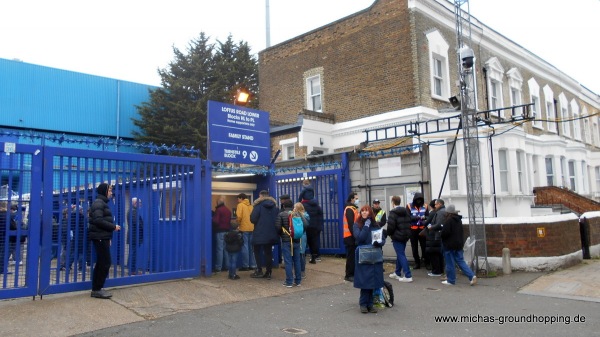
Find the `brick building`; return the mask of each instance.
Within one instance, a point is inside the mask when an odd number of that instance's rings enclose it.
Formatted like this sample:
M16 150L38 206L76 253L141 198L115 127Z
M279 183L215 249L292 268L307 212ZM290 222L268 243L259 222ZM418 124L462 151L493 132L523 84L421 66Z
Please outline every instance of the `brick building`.
M454 132L442 132L413 138L411 143L423 145L401 153L390 151L393 147L382 145L368 156L360 154L378 144L367 141L368 130L383 129L412 121L421 121L448 117L453 125L458 125L457 111L452 108L448 98L459 94L454 4L445 0L377 0L366 9L259 52L260 109L270 112L271 120L278 126L276 136L272 138L272 151L281 150L279 164L313 155L324 156L350 151L355 154L351 178L362 199L387 198L399 193L408 196L407 189L422 187L428 199L439 195L461 209L467 209L463 143L459 138L455 152L450 156ZM532 103L533 120L522 123L511 122L511 118L523 114L523 109L498 110L493 127L482 125L479 130L485 216L528 216L537 214L530 209L534 201L533 189L538 186L560 186L597 200L600 195L600 97L555 67L471 16L475 76L477 89L477 109L481 111ZM396 156L401 159L396 175L382 175L381 165L388 165ZM444 176L448 161L449 169L445 181Z

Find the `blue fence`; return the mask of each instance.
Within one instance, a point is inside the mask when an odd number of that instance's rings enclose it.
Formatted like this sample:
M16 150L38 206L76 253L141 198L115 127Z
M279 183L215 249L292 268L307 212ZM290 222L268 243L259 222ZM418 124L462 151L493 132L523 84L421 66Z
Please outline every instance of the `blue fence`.
M88 209L96 196L95 187L102 182L112 183L115 196L110 203L116 223L121 225L123 231L114 233L111 249L113 263L107 283L107 287L147 282L198 276L203 272L211 258L210 212L199 206L210 205L210 165L196 158L188 158L50 147L0 142L4 152L0 154L0 292L0 299L91 289L91 261L95 260L87 237ZM141 202L137 215L143 226L133 226L132 197Z

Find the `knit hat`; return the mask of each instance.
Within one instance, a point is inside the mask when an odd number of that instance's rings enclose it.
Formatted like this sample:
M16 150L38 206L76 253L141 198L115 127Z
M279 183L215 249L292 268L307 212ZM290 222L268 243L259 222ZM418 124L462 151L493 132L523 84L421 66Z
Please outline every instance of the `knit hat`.
M446 207L445 209L447 214L448 213L458 214L460 211L455 209L455 205L451 204L447 206Z
M97 188L97 193L106 197L108 196L108 192L109 186L107 183L101 183Z

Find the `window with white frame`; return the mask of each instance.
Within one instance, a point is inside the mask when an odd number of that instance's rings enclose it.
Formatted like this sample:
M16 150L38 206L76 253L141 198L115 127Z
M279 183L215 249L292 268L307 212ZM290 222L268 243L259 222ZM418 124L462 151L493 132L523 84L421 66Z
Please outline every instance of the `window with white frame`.
M575 162L573 161L569 161L568 163L569 183L569 187L572 191L576 191L576 185L575 166Z
M508 178L508 170L507 151L504 149L498 151L499 163L500 185L500 191L505 193L508 192L508 185L509 187Z
M523 193L525 189L524 188L524 152L522 151L517 151L516 161L517 167L518 190L521 193Z
M571 104L571 108L573 115L573 122L572 120L573 128L573 135L574 139L579 140L581 140L581 122L579 114L579 107L576 101L572 99Z
M588 185L589 184L588 180L588 176L587 171L588 173L588 167L586 162L582 160L581 165L581 174L582 186L581 193L587 193Z
M456 147L453 152L453 149L455 142L447 142L447 153L450 160L448 172L449 174L449 182L450 190L458 190L458 167L457 160Z
M295 145L293 144L289 145L285 145L284 150L285 148L285 153L284 158L287 160L295 159Z
M321 82L321 77L319 75L307 78L306 82L307 102L307 109L313 111L322 112L322 105Z
M585 107L584 105L583 110L581 115L583 123L583 130L585 141L588 144L593 144L593 141L590 126L590 116L588 115L588 111L586 105Z
M450 94L450 87L448 59L448 55L449 45L439 31L435 29L426 34L426 36L428 43L430 66L431 96L436 99L447 101L451 95Z
M545 101L546 116L547 124L547 130L555 133L557 132L556 127L556 117L554 105L554 99L553 92L547 84L543 89Z
M546 173L547 182L547 186L554 186L554 177L553 162L552 157L546 157L545 159Z
M570 129L570 118L568 108L568 102L566 97L563 92L559 96L559 101L561 110L560 121L561 128L562 132L562 135L566 137L570 137L571 136Z
M496 57L492 57L491 59L486 62L488 83L488 88L489 104L488 109L492 110L502 108L503 106L503 99L502 89L503 81L504 69L499 61Z
M508 82L510 89L510 102L511 106L516 106L522 104L522 86L523 80L519 70L517 68L513 68L506 72L508 78ZM519 108L517 109L512 109L511 113L513 117L518 116L523 114L523 108Z
M538 128L542 128L541 113L539 95L539 86L537 82L533 77L528 82L530 93L530 99L533 104L532 110L532 116L534 119L532 126Z
M600 166L596 166L595 169L596 188L596 192L600 192Z
M560 161L561 177L560 186L562 187L566 187L567 185L567 180L566 176L567 168L567 162L565 157L563 156L561 156Z

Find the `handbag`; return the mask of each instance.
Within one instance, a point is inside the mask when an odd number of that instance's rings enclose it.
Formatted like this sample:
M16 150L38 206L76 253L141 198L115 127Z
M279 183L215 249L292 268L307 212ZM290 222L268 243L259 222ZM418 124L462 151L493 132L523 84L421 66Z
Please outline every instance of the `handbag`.
M358 264L370 264L383 263L383 253L381 248L371 246L371 245L358 246Z

